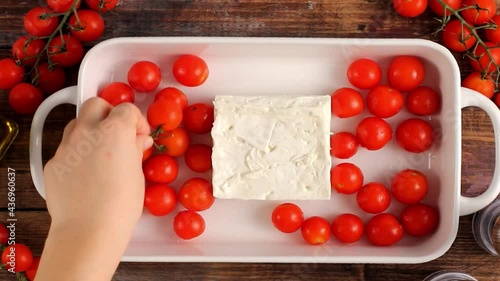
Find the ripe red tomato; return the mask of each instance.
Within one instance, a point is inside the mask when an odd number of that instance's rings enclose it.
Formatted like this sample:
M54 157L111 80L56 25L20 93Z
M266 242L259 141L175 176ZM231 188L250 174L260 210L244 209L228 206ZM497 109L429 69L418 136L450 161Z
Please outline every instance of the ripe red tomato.
M367 223L366 228L367 237L371 244L378 246L390 246L397 243L402 239L404 232L403 227L398 221L396 217L390 214L386 213L382 213L375 216Z
M77 64L82 60L84 52L83 47L80 41L72 36L67 34L62 37L57 35L49 44L48 50L52 61L57 64L64 67L70 67Z
M499 107L500 109L500 94L498 93L497 93L494 98L494 101L498 108Z
M135 99L135 95L133 89L128 85L124 83L120 82L113 82L104 87L99 93L98 96L102 98L112 105L115 106L121 103L127 102L134 103Z
M380 149L386 145L390 141L392 137L392 130L389 124L384 120L378 117L367 117L361 121L358 125L356 129L356 135L361 146L369 150L376 150Z
M496 45L490 42L484 42L491 56L491 59L485 49L482 45L478 45L469 60L473 69L479 72L483 72L483 70L489 73L495 72L496 68L495 64L500 65L500 48Z
M407 151L415 153L419 153L425 151L431 147L434 142L434 136L433 129L430 124L423 120L415 118L411 118L406 120L399 124L396 130L396 139L398 144Z
M100 0L85 0L86 3L88 7L96 11L102 12L106 12L111 10L115 8L118 3L118 0L104 0L106 1Z
M292 203L283 203L275 208L272 213L271 219L273 224L276 229L284 233L292 233L300 229L304 220L303 213L299 206Z
M332 224L331 229L332 234L342 243L352 243L356 242L360 240L363 234L364 230L364 225L361 219L357 216L349 213L345 213L340 215L335 218Z
M404 101L403 95L397 90L386 85L377 85L367 93L366 104L368 109L371 113L377 117L383 118L387 118L391 117L395 115L402 109Z
M175 217L173 221L173 225L174 231L179 237L185 240L189 240L199 236L205 231L205 222L202 216L196 212L189 210L185 210L187 211L182 211L178 213Z
M152 146L147 149L143 151L143 155L142 160L143 163L152 156L153 152L153 146Z
M426 86L420 86L415 89L409 92L406 98L406 106L409 111L414 114L424 116L435 114L440 108L441 102L439 94L431 88Z
M213 193L213 189L212 184L208 181L204 179L200 178L191 178L182 185L179 191L179 201L186 209L194 211L203 211L209 209L213 204L215 200Z
M173 182L177 178L178 172L178 165L175 159L170 156L163 154L157 154L152 156L147 160L143 166L143 170L146 181L157 183L163 183L167 184Z
M104 28L105 24L100 14L92 10L80 10L77 12L78 16L78 20L74 14L69 21L69 29L71 33L74 37L78 39L82 42L89 42L97 40L104 32Z
M0 224L0 245L7 245L8 239L10 235L10 233L6 226L4 224Z
M495 84L491 76L487 75L483 77L483 75L479 72L471 72L462 82L462 86L476 91L482 94L488 98L490 99L493 97L495 90Z
M464 9L460 12L461 16L469 23L473 25L478 25L483 24L488 22L495 16L497 8L495 0L463 0L463 7L469 7L471 8Z
M469 49L474 46L476 42L476 38L472 34L471 30L462 24L459 20L455 19L448 22L444 28L442 34L442 40L445 46L451 50L459 52L463 52Z
M17 243L6 247L2 253L2 264L6 265L6 269L12 268L16 272L22 272L28 269L31 265L33 261L33 256L31 250L24 244Z
M452 13L448 10L445 11L444 7L440 4L438 0L428 0L428 4L430 8L436 15L441 16L448 15ZM462 6L462 0L444 0L445 3L453 9L456 10L460 9Z
M190 142L190 138L188 133L184 128L178 127L171 131L165 131L160 134L155 138L155 142L159 147L160 151L165 153L170 156L175 157L180 156L184 154L188 148Z
M363 99L360 93L354 89L348 88L341 88L331 93L331 110L334 115L340 118L346 118L355 116L359 114L363 111L364 105Z
M8 58L0 60L0 90L7 90L11 89L16 85L20 83L24 78L25 71L23 67L16 64L15 60Z
M63 68L55 65L50 68L49 64L46 62L38 64L36 72L32 72L31 77L32 80L40 90L47 95L52 94L60 90L65 87L66 83L66 74ZM36 76L38 72L38 77Z
M493 23L496 25L496 28L491 28L485 29L485 35L487 40L493 43L497 43L496 44L500 43L500 15L497 15L492 18Z
M391 182L391 190L393 195L396 200L402 203L407 204L415 204L423 200L426 195L428 191L428 182L426 176L422 173L416 170L411 169L407 169L402 171L395 175Z
M419 237L427 235L435 231L438 225L439 217L438 211L434 208L428 205L424 204L417 204L408 206L402 211L400 219L404 228L405 232L412 236L416 236Z
M347 77L350 83L355 87L362 89L370 89L374 87L380 83L382 76L382 72L380 66L374 61L369 59L363 58L355 61L350 65L347 71Z
M332 177L330 179L331 183L331 187L339 193L348 194L352 194L358 192L361 188L363 184L364 178L362 171L355 165L351 163L341 163L332 168L330 172Z
M202 103L199 103L188 106L183 112L184 118L183 123L185 128L189 131L196 134L202 134L209 133L212 128L214 120L214 109L211 105Z
M362 187L358 192L356 198L358 206L364 211L368 213L375 214L380 213L386 210L389 206L391 201L391 197L390 193L387 188L383 185L375 182L371 182Z
M342 159L347 159L355 155L358 149L359 144L356 136L349 132L340 132L330 136L330 142L331 148L330 152L332 156Z
M419 58L411 56L399 56L392 61L389 67L388 72L389 85L398 90L403 92L412 90L418 86L423 82L425 75L425 69L423 64Z
M156 90L159 85L161 81L161 71L159 67L155 63L148 61L139 61L130 68L128 72L128 81L131 87L136 90L140 92L150 92Z
M42 102L43 100L43 95L41 90L28 83L21 83L13 87L9 93L9 104L12 109L16 112L20 114L33 114Z
M323 244L327 242L331 236L331 228L329 222L324 218L317 216L313 216L303 221L301 228L301 232L302 236L306 242L312 245L318 245Z
M427 6L427 0L393 0L393 6L397 13L404 17L408 17L411 18L416 17L420 15L426 10Z
M210 146L203 144L196 144L189 146L185 154L185 160L186 164L192 171L201 173L210 170L212 167L211 157L212 153L212 149Z
M177 196L175 190L171 187L167 185L163 184L154 184L145 188L145 193L144 202L144 206L149 212L151 214L155 216L165 216L173 211L177 203Z
M34 281L36 276L36 275L39 265L41 258L39 257L34 257L31 265L25 272L25 273L27 277L30 281Z
M202 84L206 81L209 75L209 70L207 65L205 61L201 58L197 56L193 55L182 55L174 62L173 69L173 74L176 80L181 84L185 86L192 87L200 86Z
M56 12L61 13L67 12L68 11L72 8L75 1L73 0L47 0L47 3L50 8ZM81 2L82 1L78 0L75 7L77 10L80 6Z
M149 107L147 111L147 118L149 125L155 129L159 128L161 126L162 130L167 131L173 130L178 127L181 123L183 118L183 114L179 106L168 101L164 100L159 100L152 103Z
M25 16L24 21L24 26L27 32L32 35L39 37L48 36L52 34L57 28L59 24L59 19L56 15L52 15L52 11L47 7L35 7L30 10Z
M155 101L160 100L162 99L167 100L180 106L181 110L183 110L187 107L188 101L186 96L183 92L176 88L172 87L168 87L168 88L163 89L156 94L154 99Z
M35 64L38 55L40 55L45 46L45 41L38 39L30 39L26 36L22 36L13 44L12 49L12 54L15 60L23 65L32 66Z

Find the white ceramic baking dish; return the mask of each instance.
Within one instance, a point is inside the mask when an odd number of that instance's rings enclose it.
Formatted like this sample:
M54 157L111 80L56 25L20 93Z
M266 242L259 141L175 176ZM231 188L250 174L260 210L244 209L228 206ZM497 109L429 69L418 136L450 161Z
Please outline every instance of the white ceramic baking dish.
M444 254L451 246L457 234L459 216L470 214L484 207L498 196L500 189L500 172L497 164L491 185L485 193L475 198L461 197L461 108L477 105L490 115L495 132L496 163L500 162L500 112L492 102L481 95L460 87L459 69L453 55L442 46L427 40L375 39L236 38L117 38L100 43L87 53L80 68L78 86L63 89L46 99L35 114L31 130L30 158L33 181L39 193L44 197L41 151L43 126L47 115L56 105L64 103L76 104L78 110L83 101L95 95L101 87L112 81L125 81L128 68L137 60L150 60L159 64L163 70L162 86L176 86L184 90L191 102L211 102L215 95L325 95L342 86L349 86L345 73L348 66L355 58L367 57L378 61L385 71L391 58L400 55L412 55L420 57L425 63L427 74L424 84L441 90L443 107L439 114L426 118L436 128L437 142L427 153L413 154L404 151L393 141L380 151L371 152L361 149L350 161L358 165L364 172L366 181L378 181L388 184L390 177L400 170L410 167L423 171L430 179L430 192L425 201L439 208L441 218L437 232L427 238L417 239L406 236L397 245L385 248L371 246L366 239L351 245L343 245L332 239L322 246L311 246L303 242L299 232L287 236L275 230L270 220L272 209L281 202L266 201L217 200L211 209L203 212L207 227L203 235L193 241L180 241L172 230L173 214L163 217L154 217L144 212L122 261L148 262L278 262L321 263L419 263L432 260ZM210 78L199 88L184 88L177 84L170 73L171 66L175 58L186 53L197 54L206 60L210 69ZM356 206L355 197L333 193L330 201L296 201L307 216L320 215L330 219L343 212L355 212L367 221L369 217ZM332 118L332 131L347 130L352 131L359 120L369 114L365 112L362 116L345 120ZM186 171L183 159L179 159L181 174L173 185L177 187L192 174ZM137 95L137 105L143 109L151 102L153 95ZM387 120L394 130L399 121L411 116L407 111ZM398 215L403 206L394 201L388 211ZM195 138L194 142L209 142L208 136ZM334 165L341 161L333 159Z

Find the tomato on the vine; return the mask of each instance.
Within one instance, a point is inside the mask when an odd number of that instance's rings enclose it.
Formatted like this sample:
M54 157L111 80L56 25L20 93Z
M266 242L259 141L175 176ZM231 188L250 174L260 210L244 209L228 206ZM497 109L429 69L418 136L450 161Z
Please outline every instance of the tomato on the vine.
M445 8L440 3L438 0L428 0L428 4L430 8L435 14L439 16L449 15L452 13L448 10L445 11ZM462 0L443 0L444 4L445 3L453 9L456 10L460 9L462 6Z
M34 257L31 265L25 272L25 273L27 277L30 281L34 281L36 276L36 275L39 265L41 258L39 257Z
M57 28L59 24L59 18L55 15L52 14L52 10L47 7L35 7L29 11L25 16L24 21L24 26L27 32L32 35L39 37L48 36L52 34Z
M292 233L300 229L302 224L304 220L303 213L299 206L292 203L283 203L275 208L272 213L271 218L273 224L276 229L284 233Z
M382 213L375 216L367 223L366 227L366 231L367 237L370 243L376 246L390 246L399 242L402 238L404 233L403 226L399 222L396 217L391 214L386 213Z
M202 134L209 133L212 128L214 120L214 109L212 105L201 103L197 103L187 107L183 112L184 119L183 120L184 127L189 131L196 134Z
M350 83L354 86L361 89L370 89L374 87L380 83L382 76L382 72L380 66L374 61L369 59L363 58L364 59L359 59L350 64L347 71L347 77Z
M148 107L147 112L147 120L151 127L157 129L161 126L162 130L167 131L173 130L178 127L181 123L183 118L183 114L179 106L168 101L164 100L159 100L154 102Z
M396 11L397 12L401 15L405 17L410 17L410 18L419 16L420 15L426 10L428 2L427 0L393 0L393 6Z
M45 41L40 39L36 39L25 37L27 36L22 36L13 44L12 49L12 54L15 60L19 62L24 65L33 66L36 62L37 58L41 53L45 46Z
M363 185L364 177L362 171L355 164L349 163L340 163L331 169L330 174L331 187L340 193L347 194L351 194L355 193L359 191Z
M32 81L36 82L36 86L44 93L48 95L52 94L60 90L65 87L66 83L66 74L63 68L59 67L60 66L55 65L50 68L49 63L45 62L38 64L37 71L32 73L31 76ZM36 76L38 72L38 77Z
M471 30L467 27L462 24L459 20L455 19L448 22L444 28L442 34L442 40L445 46L451 50L459 52L463 52L469 49L475 45L476 41L476 37L473 36Z
M392 61L389 66L388 73L388 78L390 86L402 92L409 91L419 86L423 81L425 77L425 70L424 66L422 62L419 58L412 56L399 56Z
M306 242L312 245L318 245L326 243L330 239L331 235L331 227L329 222L325 218L317 216L313 216L303 221L301 228L301 232L302 236Z
M180 106L181 110L183 110L187 107L188 101L186 95L180 90L176 88L172 87L167 87L167 88L160 90L155 96L155 101L164 99L176 104Z
M402 108L404 103L404 99L402 94L397 90L389 86L385 85L377 85L368 92L366 99L366 103L367 107L371 114L377 117L384 118L388 118L393 116L397 114Z
M135 95L133 90L128 84L121 82L114 82L107 85L99 92L98 96L102 98L112 105L115 106L121 103L127 102L134 103L135 99Z
M353 243L361 239L364 232L364 225L362 220L358 216L349 213L345 213L338 216L333 220L331 227L331 231L334 236L338 240L343 243Z
M173 228L175 233L181 238L185 240L189 240L199 236L205 231L205 222L202 216L196 212L189 210L185 210L187 211L182 211L178 213L175 217L173 221Z
M399 124L396 130L396 140L399 145L407 151L415 153L419 153L427 150L433 145L434 141L434 134L433 129L431 125L425 121L417 118L412 118L406 120Z
M415 204L419 202L424 199L427 194L428 190L428 183L427 179L425 175L419 171L412 169L407 169L402 171L401 171L395 175L391 182L391 190L393 195L396 200L402 203L407 204Z
M497 106L500 110L500 93L497 93L494 98L494 101Z
M75 14L70 18L69 23L69 28L71 35L78 39L82 42L89 42L97 40L104 32L104 22L100 14L92 10L81 10L77 12L78 19Z
M404 228L405 232L412 236L416 236L418 237L427 235L435 231L438 225L439 217L438 211L434 208L428 205L424 204L417 204L408 206L402 211L400 219Z
M159 85L161 81L161 71L159 67L155 63L148 61L139 61L131 66L128 72L127 77L129 83L132 88L140 92L150 92L156 90Z
M479 72L471 72L462 82L462 86L476 91L491 99L493 97L495 90L495 84L491 76L487 75L483 77L483 75Z
M359 207L364 211L368 213L375 214L380 213L384 211L389 207L391 200L391 196L389 191L384 185L375 182L371 182L362 187L358 192L356 196L356 200Z
M81 61L83 57L84 51L83 47L80 41L74 37L68 34L61 36L56 36L49 44L48 48L50 57L53 62L61 66L66 67L70 67L77 64Z
M406 106L409 111L414 114L424 116L431 115L437 112L440 108L441 102L439 94L431 88L426 86L420 86L415 89L411 90L407 95L406 100Z
M11 89L18 84L24 79L25 69L21 66L17 65L13 59L10 58L0 59L0 90L7 90Z
M145 162L143 166L143 170L146 181L157 183L163 183L167 184L173 182L177 178L178 172L178 165L176 161L173 157L163 154L157 154L152 156Z
M179 201L186 209L194 211L203 211L209 209L213 204L215 200L213 193L213 189L212 184L208 181L202 178L191 178L182 185L179 191Z
M485 35L488 41L489 41L496 44L500 43L500 15L497 15L492 18L493 23L497 26L494 28L489 28L485 29Z
M76 0L47 0L47 3L50 8L56 12L61 13L63 13L69 11L72 7L75 1ZM75 8L78 9L80 6L82 1L78 0L77 1Z
M486 23L492 19L496 15L497 6L495 0L463 0L463 7L469 7L471 8L464 9L460 12L461 16L469 23L473 25L478 25Z
M42 102L43 100L43 95L41 90L28 83L20 83L10 90L9 95L9 104L14 111L20 114L33 114Z
M378 117L367 117L360 122L357 126L356 131L356 135L361 146L369 150L376 150L380 149L386 145L392 138L392 130L389 124L384 120Z
M364 103L361 94L357 91L353 89L345 87L346 88L341 88L335 91L331 94L331 113L340 118L346 118L355 116L359 114L363 111L364 107Z
M490 42L484 42L487 48L488 52L486 52L485 48L480 44L478 45L473 54L469 59L470 62L473 69L479 72L485 71L489 73L495 72L497 69L496 65L500 66L500 46L497 45ZM487 54L490 53L491 57Z
M357 153L359 143L355 135L349 132L339 132L330 136L330 148L331 146L330 154L334 157L341 159L347 159L351 157Z
M209 70L207 65L205 61L201 58L197 56L193 55L182 55L175 61L173 67L172 71L175 78L179 83L185 86L192 87L200 86L202 84L206 81L209 75Z
M186 164L192 171L201 173L210 170L212 167L211 154L212 156L212 148L205 144L194 144L189 146L185 153L185 160Z
M28 269L31 265L33 261L33 256L31 250L24 244L17 243L6 247L2 253L2 264L4 264L7 269L12 268L16 272L22 272Z
M177 203L177 196L175 190L171 187L167 185L163 184L154 184L149 186L145 188L144 206L149 212L151 214L155 216L165 216L173 211Z
M178 127L173 130L169 131L165 131L161 133L155 138L155 142L161 151L173 157L177 157L183 155L186 151L190 143L190 139L189 135L185 129L181 127Z
M0 223L0 245L7 245L8 239L10 235L10 233L6 226L5 225Z
M86 3L88 7L96 11L103 12L107 12L115 8L118 3L118 0L85 0Z

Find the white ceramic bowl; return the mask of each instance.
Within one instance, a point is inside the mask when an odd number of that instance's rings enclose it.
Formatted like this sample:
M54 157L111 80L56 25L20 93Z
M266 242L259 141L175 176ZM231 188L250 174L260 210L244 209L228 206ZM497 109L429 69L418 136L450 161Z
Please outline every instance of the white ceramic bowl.
M61 90L45 100L34 116L30 145L30 158L33 181L41 197L45 196L43 181L41 154L41 138L46 115L57 105L63 103L75 104L78 110L83 101L95 95L101 87L112 81L125 81L128 68L138 60L150 60L159 64L163 71L162 86L176 86L185 91L190 102L211 102L215 95L279 95L329 94L335 89L349 85L345 73L350 63L357 58L366 57L378 61L385 72L391 59L399 55L415 55L424 61L427 73L424 84L441 91L443 108L437 115L424 118L434 126L437 137L436 143L429 151L419 154L406 153L393 140L381 150L373 152L362 149L349 161L358 165L365 174L365 181L379 181L387 185L394 174L403 169L412 168L425 172L430 182L430 190L425 202L438 207L440 212L439 228L433 235L418 239L406 236L394 247L376 247L369 244L366 238L352 245L342 245L334 239L321 246L311 246L303 242L299 232L287 236L274 229L270 219L273 208L281 202L265 201L217 200L212 208L202 213L207 225L205 233L193 241L183 241L177 238L172 229L173 214L163 217L154 217L144 212L122 260L131 261L245 262L364 263L418 263L432 260L444 254L451 246L457 234L459 216L473 213L488 205L500 192L499 164L496 166L492 182L488 190L476 198L461 197L461 109L468 106L477 106L485 110L491 117L495 131L496 163L500 163L499 151L500 112L492 102L480 94L460 87L459 69L453 56L447 49L431 41L410 39L335 39L275 38L187 38L121 38L105 41L94 47L85 57L80 69L78 85ZM197 54L206 60L210 69L210 77L200 88L183 88L173 79L170 69L175 58L186 53ZM351 212L359 215L366 221L370 218L357 207L354 195L339 195L334 192L330 201L296 201L307 216L320 215L331 219L340 213ZM369 115L365 112L361 116L344 120L332 118L332 131L347 130L352 131L361 118ZM181 174L172 186L177 187L194 174L187 172L183 159L179 159ZM137 105L144 110L153 99L153 95L137 94ZM398 123L411 115L405 110L388 120L394 131ZM403 206L394 200L388 212L398 215ZM209 142L208 136L194 137L194 142ZM333 165L342 162L333 158Z

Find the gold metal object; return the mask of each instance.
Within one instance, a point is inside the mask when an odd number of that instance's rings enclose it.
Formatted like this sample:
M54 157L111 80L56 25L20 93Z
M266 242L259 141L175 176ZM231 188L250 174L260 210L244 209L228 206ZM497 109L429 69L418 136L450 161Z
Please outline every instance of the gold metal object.
M13 121L4 117L0 116L0 123L3 128L4 129L0 128L0 160L1 160L14 140L18 133L19 129L17 124Z

